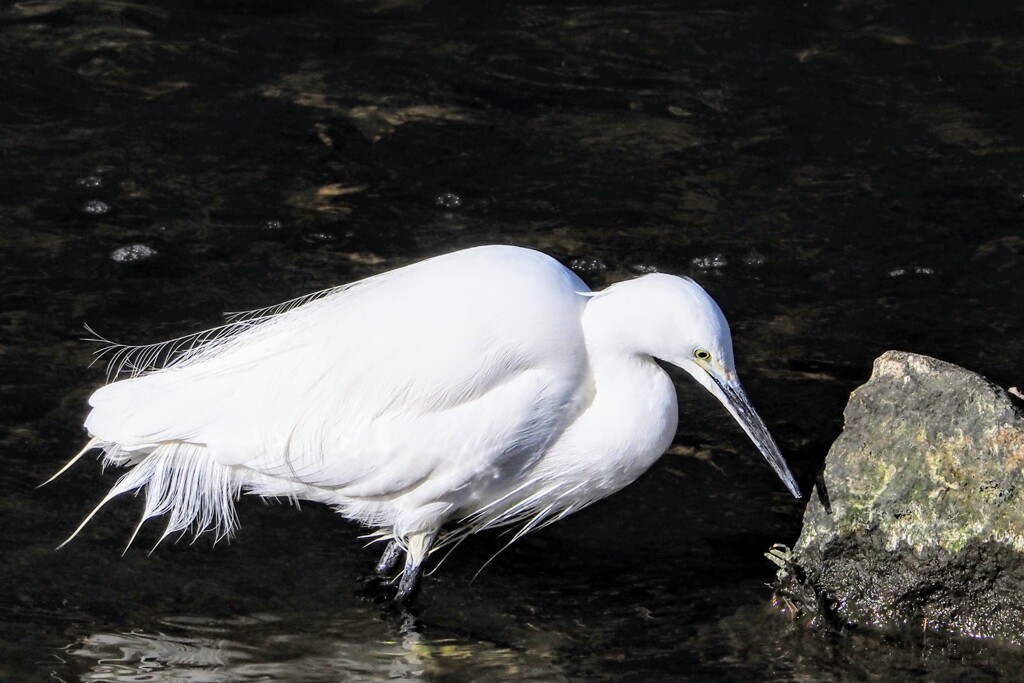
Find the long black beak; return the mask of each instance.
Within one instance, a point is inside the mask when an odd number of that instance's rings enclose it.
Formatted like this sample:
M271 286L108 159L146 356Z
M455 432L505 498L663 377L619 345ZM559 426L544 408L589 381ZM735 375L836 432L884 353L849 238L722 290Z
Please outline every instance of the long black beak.
M709 373L712 379L722 393L717 397L741 426L785 485L795 498L801 498L801 494L793 476L779 449L762 420L756 412L738 381L728 382L721 380Z

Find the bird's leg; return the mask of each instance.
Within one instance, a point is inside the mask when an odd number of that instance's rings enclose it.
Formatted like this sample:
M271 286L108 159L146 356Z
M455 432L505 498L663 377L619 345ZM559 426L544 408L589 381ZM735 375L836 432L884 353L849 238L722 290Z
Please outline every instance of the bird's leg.
M436 535L437 531L411 533L406 540L406 560L396 596L396 601L402 603L410 601L417 590L422 569L422 564L429 552Z
M389 542L376 566L376 573L379 575L386 575L394 568L401 554L401 546L396 538Z

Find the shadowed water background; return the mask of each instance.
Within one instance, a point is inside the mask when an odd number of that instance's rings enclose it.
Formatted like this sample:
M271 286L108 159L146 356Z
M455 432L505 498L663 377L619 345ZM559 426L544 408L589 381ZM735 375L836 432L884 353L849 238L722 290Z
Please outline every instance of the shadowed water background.
M986 374L1004 386L1024 384L1024 10L1010 2L976 2L966 6L884 2L478 3L219 1L139 4L58 1L8 3L0 9L0 154L2 513L0 580L0 678L11 680L376 680L381 678L547 680L1002 680L1020 670L1024 657L997 644L946 641L910 625L904 637L809 633L770 607L768 546L796 540L802 512L721 408L681 377L681 429L671 452L629 489L510 547L477 574L508 538L486 534L461 545L427 581L413 614L391 614L361 587L380 549L363 547L360 530L317 505L238 504L243 529L232 543L167 543L148 556L161 525L152 522L122 558L141 503L127 499L111 504L68 548L53 550L115 480L89 459L43 490L33 489L81 447L87 396L104 378L82 325L120 342L149 343L219 324L222 311L261 307L460 247L496 242L539 247L570 265L595 288L653 269L694 276L716 297L732 322L740 374L807 492L842 422L841 407L882 349L897 348L930 354Z

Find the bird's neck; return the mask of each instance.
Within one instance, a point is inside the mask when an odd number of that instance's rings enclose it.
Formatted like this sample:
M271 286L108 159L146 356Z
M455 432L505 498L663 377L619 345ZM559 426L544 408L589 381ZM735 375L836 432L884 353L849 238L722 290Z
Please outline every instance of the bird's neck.
M644 326L641 311L631 300L628 283L621 283L611 287L588 301L582 317L582 325L588 353L592 359L601 359L624 358L628 356L645 356L642 340Z
M593 387L593 399L587 417L592 426L587 432L598 441L584 450L603 453L603 468L624 479L616 485L624 485L652 464L670 444L677 426L677 405L674 384L667 374L633 337L643 330L642 321L635 321L628 307L628 297L617 298L610 295L593 299L588 304L582 320Z

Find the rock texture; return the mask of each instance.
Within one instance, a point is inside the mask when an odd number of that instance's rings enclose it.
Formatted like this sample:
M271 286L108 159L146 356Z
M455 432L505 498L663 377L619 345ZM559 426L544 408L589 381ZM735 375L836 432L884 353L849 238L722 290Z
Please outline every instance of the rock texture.
M989 637L1024 643L1024 416L1005 391L980 376L956 366L924 356L890 351L876 359L871 379L852 393L845 412L846 427L827 455L825 469L806 510L801 536L791 552L772 551L780 569L776 586L777 601L807 615L833 623L922 632L931 630L973 637Z

